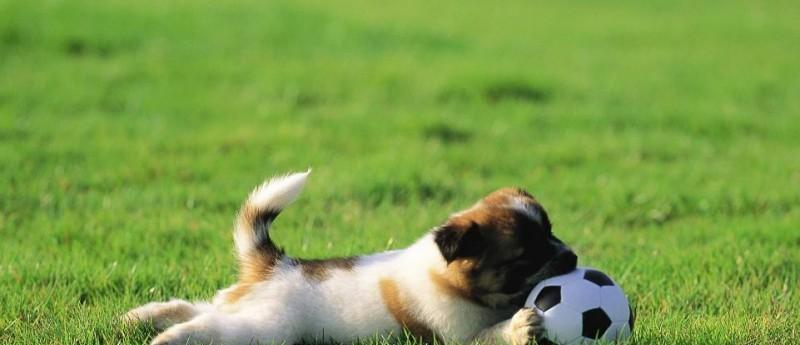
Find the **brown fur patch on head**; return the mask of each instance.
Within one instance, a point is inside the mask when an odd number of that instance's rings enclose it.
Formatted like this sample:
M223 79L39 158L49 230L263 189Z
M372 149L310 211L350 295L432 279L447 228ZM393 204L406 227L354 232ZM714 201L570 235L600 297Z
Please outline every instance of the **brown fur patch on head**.
M482 202L488 205L497 206L501 206L508 202L509 198L519 197L527 199L531 201L536 202L535 198L524 189L511 187L505 187L507 188L502 188L495 191L483 198Z
M527 287L526 279L533 276L542 266L556 254L552 239L549 220L543 208L529 193L517 188L503 188L490 194L468 209L451 216L446 223L434 231L434 239L448 266L442 271L434 270L429 272L431 280L438 286L440 291L446 294L457 295L487 306L500 306L517 300Z
M515 234L520 231L519 212L510 206L515 199L522 203L538 205L534 198L523 190L515 188L503 188L492 193L470 208L452 216L447 223L438 229L436 239L440 246L445 242L449 242L456 248L446 248L445 259L451 262L460 257L459 265L472 270L476 265L475 259L491 247L503 249L495 253L500 256L491 258L502 260L519 255L523 249Z
M339 269L340 270L352 270L353 267L357 258L353 257L344 257L346 258L324 259L310 260L302 259L298 259L297 262L301 267L301 271L305 277L315 281L323 281L329 278L333 270Z
M394 280L388 278L384 278L379 281L379 289L384 303L394 319L406 329L413 336L424 341L429 344L434 343L434 340L439 343L443 343L430 328L417 318L415 316L410 309L407 301L404 300L398 285Z

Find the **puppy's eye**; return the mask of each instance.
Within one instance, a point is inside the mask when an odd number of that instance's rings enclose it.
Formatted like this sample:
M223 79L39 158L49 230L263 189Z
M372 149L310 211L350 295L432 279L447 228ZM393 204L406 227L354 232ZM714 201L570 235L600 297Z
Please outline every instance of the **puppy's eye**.
M521 255L510 259L504 260L498 263L498 266L508 266L516 263L519 262L522 257Z

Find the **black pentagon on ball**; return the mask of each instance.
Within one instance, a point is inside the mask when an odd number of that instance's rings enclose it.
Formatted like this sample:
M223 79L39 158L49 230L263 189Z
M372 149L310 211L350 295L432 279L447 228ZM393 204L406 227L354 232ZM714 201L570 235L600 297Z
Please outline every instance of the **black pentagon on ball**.
M635 319L635 315L634 311L630 305L629 306L629 318L628 320L629 328L631 332L633 331Z
M612 280L602 272L595 270L589 269L585 271L583 278L599 286L613 286L614 284Z
M582 336L589 338L598 338L604 334L611 324L611 321L607 314L600 308L595 308L583 312L582 317L583 321Z
M534 302L537 308L542 311L546 311L560 303L561 299L561 290L559 286L545 286L539 293Z

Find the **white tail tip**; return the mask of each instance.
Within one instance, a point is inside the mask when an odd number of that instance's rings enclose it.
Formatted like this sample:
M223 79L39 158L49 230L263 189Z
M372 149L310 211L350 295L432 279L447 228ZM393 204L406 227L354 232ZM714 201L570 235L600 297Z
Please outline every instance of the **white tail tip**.
M247 203L251 206L262 210L267 209L280 210L293 201L294 201L301 191L311 170L310 169L305 172L299 173L294 173L287 175L273 178L264 183L253 191Z

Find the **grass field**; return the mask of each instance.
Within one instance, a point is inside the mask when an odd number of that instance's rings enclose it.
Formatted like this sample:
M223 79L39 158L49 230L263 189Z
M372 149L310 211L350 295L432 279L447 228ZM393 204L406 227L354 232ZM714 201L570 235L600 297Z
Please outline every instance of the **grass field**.
M619 280L639 311L633 344L800 344L800 9L794 1L471 2L267 1L0 1L0 344L142 344L152 336L145 330L120 330L113 317L140 303L176 297L203 299L236 280L230 230L235 210L251 188L271 174L315 168L304 195L275 223L274 237L291 255L314 258L364 253L405 246L449 215L502 185L525 186L549 209L557 234L576 249L582 264L601 268Z

